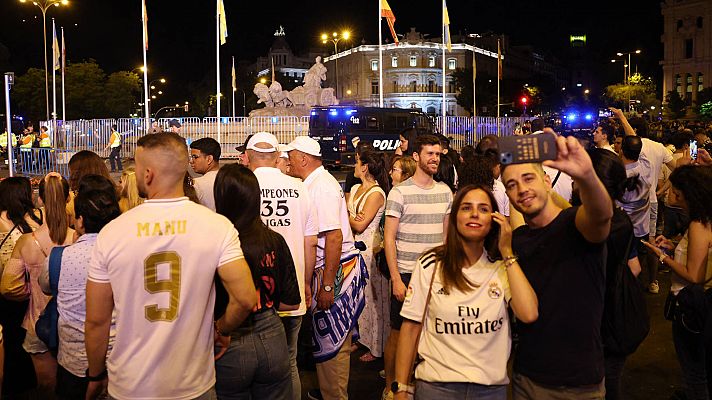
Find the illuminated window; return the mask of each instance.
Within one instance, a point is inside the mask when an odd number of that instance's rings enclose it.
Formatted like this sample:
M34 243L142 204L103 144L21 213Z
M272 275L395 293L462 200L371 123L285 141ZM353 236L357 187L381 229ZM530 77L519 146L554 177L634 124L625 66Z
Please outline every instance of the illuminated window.
M698 73L697 76L697 82L698 92L704 90L703 79L703 75L702 73Z
M434 56L430 56L428 60L428 67L435 67L435 58Z
M675 89L682 97L682 79L680 74L676 74L675 77Z
M392 56L392 66L393 68L398 67L398 57L394 56L393 58Z
M417 56L410 56L409 62L409 66L412 67L416 67L417 65Z
M693 85L693 79L692 74L686 74L686 92L688 93L692 93Z
M410 82L410 91L412 92L416 92L417 90L417 81L414 80Z
M378 95L379 93L379 84L378 80L372 80L371 85L372 96L373 95Z
M398 93L398 85L397 81L393 81L392 84L393 84L392 88L392 92L394 93Z
M455 70L457 67L457 60L455 59L449 59L448 62L448 69L451 70Z
M378 66L378 60L371 60L371 70L373 71L377 71L379 67Z

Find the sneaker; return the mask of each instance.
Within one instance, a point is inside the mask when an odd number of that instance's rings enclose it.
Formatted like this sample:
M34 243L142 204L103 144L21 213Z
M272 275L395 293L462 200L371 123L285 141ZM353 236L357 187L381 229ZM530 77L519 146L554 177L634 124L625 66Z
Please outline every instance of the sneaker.
M311 400L323 400L323 398L319 389L313 389L307 392L307 398Z
M653 294L658 294L659 292L659 285L657 280L649 284L648 291Z

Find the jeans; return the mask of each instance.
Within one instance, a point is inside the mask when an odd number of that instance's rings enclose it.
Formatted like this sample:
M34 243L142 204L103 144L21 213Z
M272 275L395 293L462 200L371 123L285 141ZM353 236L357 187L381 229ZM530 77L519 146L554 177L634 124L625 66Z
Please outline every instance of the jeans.
M214 387L209 390L203 394L193 399L194 400L216 400L218 399L215 388ZM119 400L117 399L116 399L110 395L109 394L108 399L113 400Z
M112 148L109 157L109 159L111 167L111 171L114 172L116 171L116 164L118 164L118 170L121 171L123 170L122 165L121 157L120 156L121 146L117 146L117 147Z
M623 399L621 388L621 378L624 366L626 360L626 356L610 355L606 354L604 357L605 369L605 378L606 400L614 400Z
M657 230L658 210L658 202L656 201L657 202L651 202L650 205L649 236L656 237Z
M60 365L57 365L57 381L55 391L59 399L67 399L67 400L84 398L86 394L88 383L87 378L76 376Z
M653 282L657 280L658 269L660 264L658 259L652 251L647 248L641 241L649 241L649 236L635 237L634 242L637 246L639 261L641 265L642 272L638 277L639 281L646 290L652 281Z
M299 373L297 366L297 353L299 333L302 322L302 316L290 316L281 318L284 328L286 336L289 355L290 372L291 376L293 400L301 400L301 385Z
M284 328L280 319L274 310L270 309L256 314L251 314L241 327L233 332L230 345L227 351L216 363L216 389L218 396L221 400L243 399L288 399L292 397L292 389L287 342Z
M446 383L440 382L429 382L418 380L416 382L415 399L431 400L429 399L448 400L507 400L507 385L494 385L490 386L471 383L450 382Z
M688 331L678 321L672 321L672 330L673 340L679 362L681 367L687 400L708 400L711 392L710 387L712 380L710 375L712 371L712 355L709 347L705 347L704 340L704 334L695 334Z
M603 380L598 384L579 386L561 386L555 387L540 384L532 380L521 374L514 371L512 381L512 400L605 400L605 385Z

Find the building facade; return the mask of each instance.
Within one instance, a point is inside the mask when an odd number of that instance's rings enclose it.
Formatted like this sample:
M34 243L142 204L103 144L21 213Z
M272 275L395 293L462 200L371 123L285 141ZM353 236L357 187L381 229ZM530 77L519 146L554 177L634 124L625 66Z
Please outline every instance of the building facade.
M315 62L315 58L321 54L319 52L311 51L304 55L298 55L294 53L286 40L286 34L281 26L274 34L275 39L266 56L260 57L249 67L249 71L255 74L259 77L265 76L269 77L273 65L276 72L282 73L289 79L293 79L295 83L302 83L304 75Z
M695 104L697 100L697 94L703 89L712 86L712 0L665 0L661 5L664 22L664 32L661 38L664 48L664 58L660 63L663 69L663 95L673 90L677 91L688 104Z

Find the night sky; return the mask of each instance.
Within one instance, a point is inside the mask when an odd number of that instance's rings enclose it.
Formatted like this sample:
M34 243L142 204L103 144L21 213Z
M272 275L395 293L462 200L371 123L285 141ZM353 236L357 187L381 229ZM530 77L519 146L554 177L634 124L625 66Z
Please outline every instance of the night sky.
M600 62L595 66L601 87L621 78L621 64L611 64L610 59L619 51L644 50L636 63L644 75L660 76L662 20L659 1L650 0L546 1L500 0L496 1L448 0L452 34L463 32L476 33L492 31L509 35L513 44L529 44L543 52L564 57L569 34L587 34L590 53ZM284 25L287 40L296 53L304 52L310 48L323 49L319 36L321 32L349 28L355 43L377 43L378 0L326 1L266 1L224 0L228 24L228 43L220 48L224 79L229 84L229 58L234 55L237 60L252 60L267 53L278 25ZM165 90L167 103L182 101L187 97L186 85L214 75L215 55L215 0L187 1L147 0L149 19L149 80L161 76L169 80ZM140 0L71 0L68 7L53 7L48 14L65 27L68 61L75 62L93 58L108 73L118 70L130 70L142 64L141 45ZM41 13L37 7L14 0L3 0L0 12L0 42L10 49L12 68L20 74L30 67L43 67ZM440 0L388 0L396 16L396 32L405 34L412 26L435 37L440 35Z

